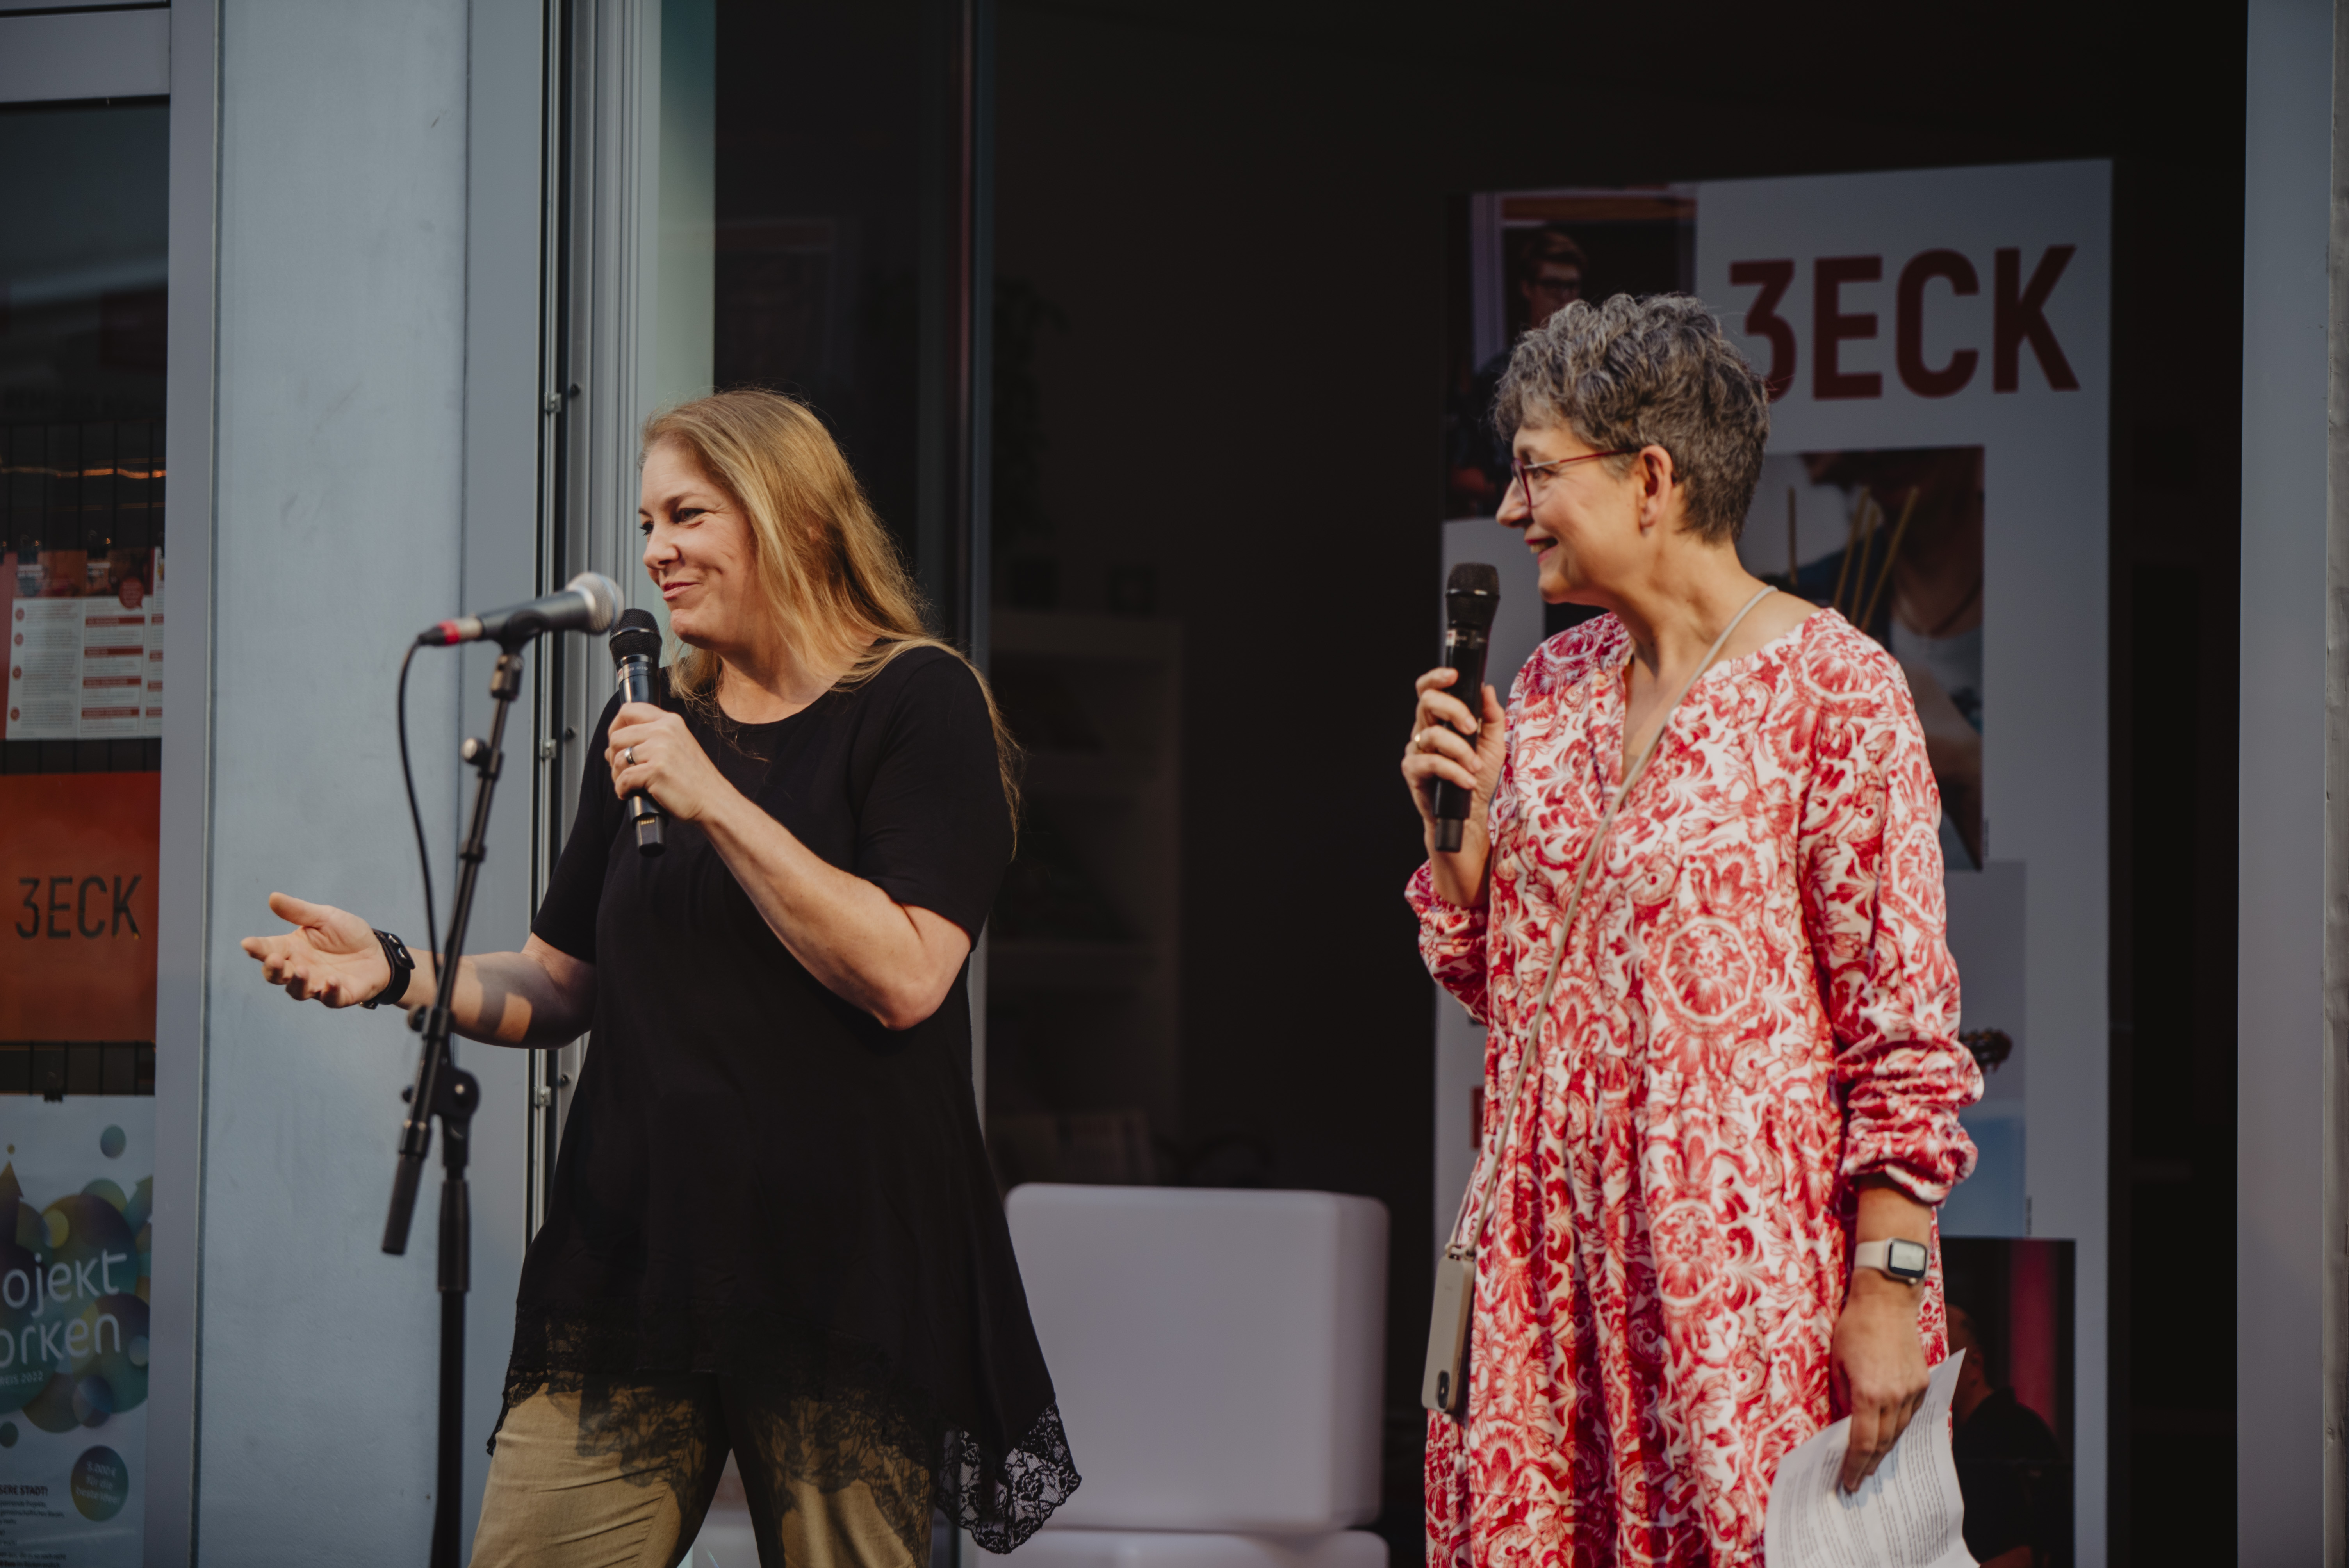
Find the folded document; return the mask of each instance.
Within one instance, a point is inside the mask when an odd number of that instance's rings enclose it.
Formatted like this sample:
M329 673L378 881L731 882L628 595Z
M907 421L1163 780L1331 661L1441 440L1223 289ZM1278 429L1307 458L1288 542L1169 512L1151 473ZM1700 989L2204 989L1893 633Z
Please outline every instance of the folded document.
M1848 1417L1827 1427L1785 1456L1773 1484L1764 1522L1764 1559L1771 1568L1974 1568L1961 1536L1963 1508L1951 1452L1950 1412L1962 1352L1951 1355L1932 1371L1924 1402L1875 1471L1854 1493L1842 1492L1837 1480L1851 1430Z

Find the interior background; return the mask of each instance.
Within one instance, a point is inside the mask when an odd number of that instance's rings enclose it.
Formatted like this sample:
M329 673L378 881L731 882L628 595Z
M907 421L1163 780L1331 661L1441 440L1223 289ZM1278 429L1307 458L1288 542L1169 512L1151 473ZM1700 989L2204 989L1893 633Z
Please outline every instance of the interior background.
M1020 547L1045 559L1055 608L1101 612L1146 566L1157 613L1182 622L1179 1145L1227 1139L1253 1161L1225 1178L1373 1193L1392 1211L1386 1530L1406 1561L1417 1532L1418 1362L1427 1290L1430 1002L1400 890L1420 851L1394 769L1413 676L1434 656L1445 284L1455 256L1447 199L1470 191L2099 157L2115 160L2113 431L2112 490L2113 1384L2109 1557L2115 1563L2223 1561L2233 1546L2233 1283L2227 1270L2178 1268L2180 1237L2226 1237L2233 1226L2236 632L2245 14L2230 5L2172 28L2113 5L1989 4L1957 15L1814 5L1801 20L1684 4L1629 14L1518 5L1293 4L1273 15L1227 0L1002 0L999 26L996 263L1002 290L1029 291L1034 422L1013 458L1027 457L1049 530Z

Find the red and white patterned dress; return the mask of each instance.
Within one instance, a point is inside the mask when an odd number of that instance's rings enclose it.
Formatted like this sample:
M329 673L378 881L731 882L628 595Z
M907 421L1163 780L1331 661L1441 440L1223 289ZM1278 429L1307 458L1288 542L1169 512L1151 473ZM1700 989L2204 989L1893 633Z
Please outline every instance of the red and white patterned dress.
M1974 1150L1957 1117L1982 1091L1979 1068L1956 1039L1960 982L1946 946L1939 799L1913 704L1895 661L1838 614L1824 610L1757 651L1707 671L1670 719L1653 760L1620 810L1578 914L1537 1074L1521 1098L1477 1277L1467 1422L1431 1416L1425 1472L1430 1565L1456 1568L1759 1563L1768 1487L1782 1456L1834 1418L1828 1349L1847 1284L1855 1178L1878 1172L1934 1204L1971 1171ZM1496 1119L1553 953L1561 906L1624 764L1625 628L1609 614L1547 641L1520 673L1509 707L1507 758L1491 807L1493 857L1487 909L1463 909L1438 897L1423 866L1408 887L1430 971L1489 1027L1485 1099ZM1945 1354L1937 1246L1920 1326L1930 1364Z

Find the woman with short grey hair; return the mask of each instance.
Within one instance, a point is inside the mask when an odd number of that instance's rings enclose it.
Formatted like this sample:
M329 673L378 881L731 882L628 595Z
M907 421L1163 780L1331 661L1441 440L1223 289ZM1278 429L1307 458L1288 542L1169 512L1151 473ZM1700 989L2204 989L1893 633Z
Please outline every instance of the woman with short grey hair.
M1974 1162L1958 1112L1981 1095L1980 1069L1956 1039L1959 979L1946 947L1938 798L1915 708L1895 661L1845 620L1753 578L1734 550L1769 435L1768 391L1697 299L1620 297L1568 306L1516 345L1493 412L1514 470L1499 515L1536 555L1543 598L1609 612L1547 641L1519 673L1506 710L1492 689L1454 693L1447 668L1423 675L1402 772L1424 819L1428 860L1408 886L1428 967L1488 1028L1481 1150L1449 1253L1474 1278L1465 1398L1430 1415L1426 1483L1430 1563L1759 1563L1769 1485L1785 1454L1842 1413L1854 1418L1841 1484L1857 1488L1918 1408L1945 1337L1933 1211ZM1439 779L1474 791L1459 849L1438 850L1433 795Z

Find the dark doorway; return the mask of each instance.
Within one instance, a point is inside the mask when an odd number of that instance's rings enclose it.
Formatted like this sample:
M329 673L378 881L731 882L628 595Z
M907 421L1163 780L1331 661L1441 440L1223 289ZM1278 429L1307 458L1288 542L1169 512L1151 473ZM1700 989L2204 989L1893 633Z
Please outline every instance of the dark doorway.
M1419 857L1413 814L1393 775L1414 675L1433 659L1449 199L1470 191L2095 157L2115 160L2111 714L2113 1124L2108 1557L2113 1563L2223 1562L2232 1541L2231 1274L2160 1267L2165 1236L2229 1234L2232 1190L2233 787L2244 14L2235 5L2171 28L2103 5L1997 4L1962 13L1703 6L1671 16L1513 5L1175 5L1161 0L1004 0L999 12L998 608L1161 626L1174 665L1178 857L1154 872L1071 810L1058 838L1100 906L1104 941L1168 917L1174 1034L1163 1092L1053 1070L1071 1047L1036 1001L999 997L1004 1091L1042 1098L1001 1109L1068 1118L1119 1112L1092 1143L1150 1178L1327 1188L1376 1194L1393 1214L1385 1531L1402 1563L1418 1553L1418 1355L1428 1292L1430 995L1400 890ZM2177 389L2220 415L2180 428Z

